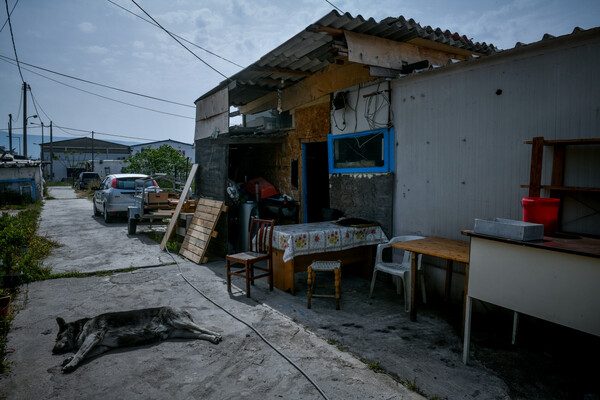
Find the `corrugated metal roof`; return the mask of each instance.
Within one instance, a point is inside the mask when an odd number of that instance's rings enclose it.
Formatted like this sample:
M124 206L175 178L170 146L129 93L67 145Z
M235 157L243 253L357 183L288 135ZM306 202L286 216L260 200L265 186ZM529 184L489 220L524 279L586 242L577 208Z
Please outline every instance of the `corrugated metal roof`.
M474 42L465 36L438 28L434 29L429 26L423 27L412 19L407 20L403 17L389 17L377 22L373 18L365 19L360 15L354 17L348 13L342 15L334 10L290 39L262 57L256 62L222 82L217 87L203 95L198 100L202 99L229 86L229 94L230 104L236 106L244 105L268 93L279 89L285 87L295 83L335 62L340 53L340 48L345 45L342 32L336 35L335 30L343 30L370 35L401 42L405 42L416 38L420 38L469 51L487 55L498 51L492 44Z

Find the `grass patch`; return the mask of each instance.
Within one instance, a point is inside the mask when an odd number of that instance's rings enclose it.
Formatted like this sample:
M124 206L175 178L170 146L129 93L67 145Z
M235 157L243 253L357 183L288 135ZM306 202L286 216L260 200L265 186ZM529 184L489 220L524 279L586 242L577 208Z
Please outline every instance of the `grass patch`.
M400 383L407 388L407 389L423 396L425 396L425 394L421 388L417 385L417 384L416 376L412 381L408 379L400 379Z
M56 181L52 182L53 181L48 181L47 183L46 181L46 186L52 187L57 186L72 186L71 183L67 182Z
M22 283L45 279L50 275L50 269L42 267L41 263L49 254L52 248L57 247L57 243L43 236L37 234L39 216L42 208L42 202L36 202L29 205L17 214L13 216L3 212L0 217L0 263L0 275L17 276Z
M182 244L178 242L177 239L172 239L167 242L166 247L170 253L178 255ZM145 232L140 232L158 243L161 243L163 239L165 233L152 231Z

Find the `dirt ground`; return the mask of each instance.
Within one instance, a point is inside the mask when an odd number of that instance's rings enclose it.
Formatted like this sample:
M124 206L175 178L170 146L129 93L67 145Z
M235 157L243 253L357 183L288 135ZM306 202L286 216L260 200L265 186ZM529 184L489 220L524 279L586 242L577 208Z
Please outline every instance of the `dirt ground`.
M196 287L225 308L252 324L303 369L331 399L421 399L420 393L430 399L572 399L597 400L600 389L599 375L600 339L532 318L522 317L517 345L510 344L512 314L485 305L473 319L470 365L462 364L462 339L460 332L461 304L454 304L447 310L433 298L419 309L417 322L411 322L402 301L389 281L378 282L373 298L368 298L368 281L349 274L343 276L341 310L336 311L332 299L314 299L312 309L306 309L306 276L300 273L296 275L296 296L276 290L269 292L265 279L258 281L249 300L242 292L243 281L234 279L234 290L231 295L226 292L224 260L215 260L201 267L178 257L182 273ZM0 398L55 398L80 397L99 398L269 398L308 399L323 398L312 384L249 329L202 297L183 279L178 266L167 254L163 266L104 276L50 280L25 286L16 302L19 309L8 337L8 347L16 350L7 358L12 362L11 373L0 378ZM224 341L217 346L204 341L169 341L153 345L112 351L86 362L75 373L64 375L59 370L64 357L50 354L57 328L55 318L59 315L68 321L105 312L150 307L160 305L179 306L187 308L198 323L223 334ZM158 244L128 236L125 220L107 225L82 204L79 213L66 213L63 207L70 208L70 200L47 200L42 217L42 228L67 248L58 248L64 254L95 253L98 259L88 265L87 259L78 262L76 256L50 257L56 271L75 270L83 272L120 269L133 263L127 256L101 258L114 246L129 242L145 246L142 250L154 258ZM79 230L95 231L103 240L77 240Z

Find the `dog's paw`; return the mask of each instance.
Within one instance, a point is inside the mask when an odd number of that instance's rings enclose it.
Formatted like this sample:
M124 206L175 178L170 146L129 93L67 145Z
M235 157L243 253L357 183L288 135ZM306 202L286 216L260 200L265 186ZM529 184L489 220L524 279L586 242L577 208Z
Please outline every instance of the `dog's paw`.
M62 371L64 373L69 373L75 370L76 368L76 366L70 363L63 366Z
M220 343L222 340L222 339L221 335L215 335L210 339L211 343L216 344Z
M64 367L72 361L73 357L73 356L67 358L63 361L61 366Z

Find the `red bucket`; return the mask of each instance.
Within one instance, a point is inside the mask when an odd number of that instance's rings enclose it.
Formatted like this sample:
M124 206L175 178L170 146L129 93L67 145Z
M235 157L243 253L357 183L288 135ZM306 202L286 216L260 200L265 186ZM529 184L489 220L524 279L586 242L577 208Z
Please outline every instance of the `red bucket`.
M560 201L559 199L550 198L528 197L522 198L523 212L523 221L526 222L542 224L544 225L544 235L552 235L556 231Z

